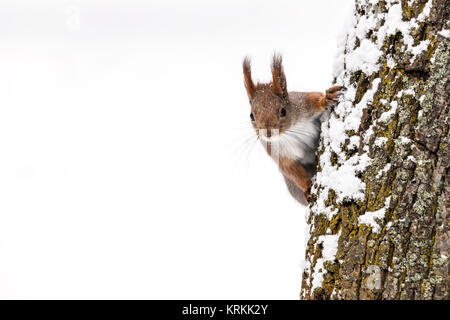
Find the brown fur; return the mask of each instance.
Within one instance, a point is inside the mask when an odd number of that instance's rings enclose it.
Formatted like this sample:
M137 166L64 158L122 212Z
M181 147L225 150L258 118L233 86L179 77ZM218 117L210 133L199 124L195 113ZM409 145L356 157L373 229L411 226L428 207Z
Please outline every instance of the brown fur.
M282 174L288 179L292 181L303 191L306 201L308 201L311 185L311 179L309 178L307 173L303 166L298 162L290 159L284 158L279 158L279 167Z
M282 64L282 60L281 56L277 55L274 55L271 67L273 81L272 79L272 89L275 94L286 100L288 99L288 95L286 79L284 72L284 70Z
M256 88L252 80L251 73L251 63L249 58L245 57L243 64L244 80L245 86L249 100L252 100L256 92Z
M279 112L280 112L284 105L281 99L277 96L274 93L269 87L264 89L259 89L258 92L253 100L253 105L252 112L256 118L255 125L255 129L265 129L270 130L277 129L281 132L285 127L285 119L281 119L279 116ZM272 111L276 109L276 112Z

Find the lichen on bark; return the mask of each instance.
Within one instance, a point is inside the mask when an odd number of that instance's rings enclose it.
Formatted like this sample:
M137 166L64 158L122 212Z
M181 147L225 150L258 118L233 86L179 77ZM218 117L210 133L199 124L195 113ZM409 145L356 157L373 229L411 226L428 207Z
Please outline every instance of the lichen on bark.
M379 56L373 51L377 61L367 61L370 66L358 69L343 58L342 72L345 83L355 93L350 104L341 101L331 113L331 119L342 118L342 109L347 108L347 115L363 101L364 105L357 130L345 130L340 137L330 136L330 123L324 123L323 130L329 137L322 139L319 151L319 173L313 188L308 221L310 234L305 254L306 266L302 276L302 287L300 295L302 299L447 299L449 294L448 259L450 237L448 215L450 188L448 178L450 138L449 134L450 44L446 30L450 29L448 0L387 0L383 1L355 0L354 28L360 28L351 42L347 35L344 58L362 46L371 47L370 43L379 45ZM354 172L363 189L363 197L347 197L319 174L331 169L338 171L355 157L367 157L366 166L361 166ZM319 240L326 235L338 235L337 250L333 257L324 259L325 242ZM394 10L400 10L401 20L395 20ZM373 214L372 223L367 223L368 214Z

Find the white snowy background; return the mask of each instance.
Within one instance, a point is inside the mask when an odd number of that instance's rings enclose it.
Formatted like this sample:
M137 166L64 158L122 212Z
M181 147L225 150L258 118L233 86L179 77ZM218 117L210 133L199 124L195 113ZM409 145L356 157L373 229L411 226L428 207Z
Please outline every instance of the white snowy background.
M353 0L279 1L205 1L136 1L39 1L1 0L0 5L0 298L140 298L205 299L298 299L304 244L304 211L289 195L275 165L256 143L250 153L243 142L250 132L248 103L243 84L241 65L244 54L252 55L254 79L270 80L270 57L275 50L283 54L289 90L322 91L331 85L332 66L337 38L352 7Z

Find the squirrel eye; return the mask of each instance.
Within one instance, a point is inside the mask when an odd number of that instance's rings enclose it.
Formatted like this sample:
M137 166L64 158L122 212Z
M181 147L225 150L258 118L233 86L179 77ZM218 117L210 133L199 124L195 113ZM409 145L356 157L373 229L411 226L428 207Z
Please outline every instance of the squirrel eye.
M254 121L255 121L255 119L253 113L251 113L250 116L251 120Z
M283 108L281 110L281 117L285 117L286 115L286 110L287 109Z

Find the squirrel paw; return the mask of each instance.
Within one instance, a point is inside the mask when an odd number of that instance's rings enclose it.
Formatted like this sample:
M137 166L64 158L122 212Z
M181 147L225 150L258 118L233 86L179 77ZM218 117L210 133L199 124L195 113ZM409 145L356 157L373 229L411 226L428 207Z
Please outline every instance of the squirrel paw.
M334 86L326 90L326 102L328 106L331 105L337 101L340 95L342 95L342 94L345 89L343 86Z

